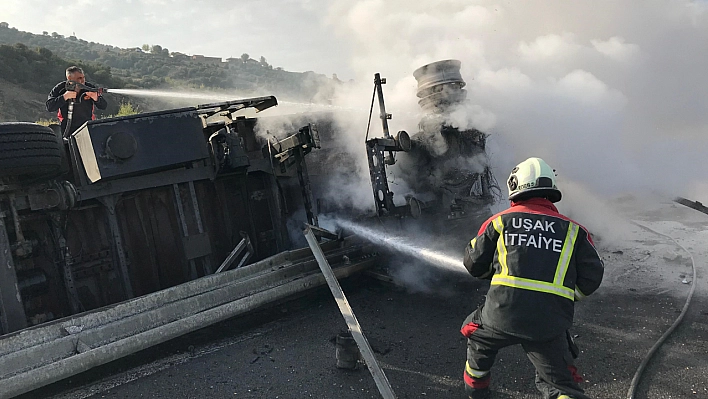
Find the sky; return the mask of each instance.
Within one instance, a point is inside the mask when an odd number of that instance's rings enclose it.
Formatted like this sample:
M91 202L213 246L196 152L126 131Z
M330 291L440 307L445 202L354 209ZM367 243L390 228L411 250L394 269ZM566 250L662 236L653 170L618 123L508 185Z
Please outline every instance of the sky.
M269 1L247 0L226 1L222 0L201 1L179 0L74 0L67 2L39 0L4 0L0 19L20 30L40 34L44 31L55 32L67 36L74 34L81 39L125 48L157 44L172 51L225 58L238 57L245 53L256 59L263 55L273 66L280 66L287 70L304 72L310 70L329 75L333 73L348 74L352 72L348 66L347 49L342 47L342 42L332 35L332 26L322 22L329 2L325 0L273 0Z
M476 127L490 134L489 150L497 177L503 184L511 167L529 156L540 156L558 170L559 182L584 199L606 199L626 192L684 196L708 203L708 165L705 161L708 133L708 2L688 0L551 0L539 1L433 0L417 3L406 0L327 0L216 1L159 0L46 2L34 0L4 0L0 19L21 30L39 33L46 31L126 48L156 43L171 51L235 58L244 52L287 70L337 74L340 78L356 82L339 91L333 104L360 112L353 120L342 120L342 126L350 126L351 148L362 148L362 116L368 112L373 73L379 72L389 80L384 89L389 112L394 115L390 129L414 132L421 115L415 95L417 84L411 73L424 64L444 59L460 59L470 101L450 121L461 127Z

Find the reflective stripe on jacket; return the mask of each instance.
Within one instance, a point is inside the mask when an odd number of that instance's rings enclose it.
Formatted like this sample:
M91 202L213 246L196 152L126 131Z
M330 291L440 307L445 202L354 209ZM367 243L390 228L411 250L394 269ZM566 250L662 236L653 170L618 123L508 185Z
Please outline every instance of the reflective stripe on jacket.
M574 310L574 301L594 292L600 285L604 270L603 262L595 249L590 236L586 229L572 220L560 214L552 203L545 199L534 198L513 204L510 208L493 216L482 225L478 234L469 244L465 252L464 265L473 276L492 280L480 318L481 324L493 329L523 338L537 340L549 339L565 332L572 325Z

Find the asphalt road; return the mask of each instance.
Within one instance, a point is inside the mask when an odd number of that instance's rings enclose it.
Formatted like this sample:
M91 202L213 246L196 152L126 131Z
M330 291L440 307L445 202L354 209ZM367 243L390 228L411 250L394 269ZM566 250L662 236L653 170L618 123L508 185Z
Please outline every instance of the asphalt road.
M637 225L627 224L618 238L600 239L597 245L606 263L606 277L600 290L576 306L576 324L572 331L581 350L578 367L587 380L582 386L593 399L625 398L633 375L649 349L679 316L691 286L697 284L686 318L656 354L642 378L636 398L708 398L708 291L705 287L708 268L708 215L665 202L638 212L618 206L626 219L640 221L642 225L675 238L691 255L671 240ZM381 398L365 365L354 371L337 370L333 338L347 327L326 287L297 299L240 319L224 322L57 384L26 394L20 398L162 398L166 399L209 398ZM415 264L402 265L408 277L419 276L415 288L395 286L361 275L343 282L344 291L398 398L465 398L462 380L466 341L458 332L463 319L483 298L487 286L466 275ZM493 398L540 398L533 384L533 368L519 347L503 349L493 369ZM698 270L698 281L692 279L691 254Z

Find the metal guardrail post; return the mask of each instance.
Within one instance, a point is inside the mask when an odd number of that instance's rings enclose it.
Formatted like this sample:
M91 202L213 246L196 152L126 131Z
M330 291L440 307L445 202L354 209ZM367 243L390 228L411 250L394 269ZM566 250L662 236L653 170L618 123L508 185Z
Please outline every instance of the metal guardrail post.
M329 264L312 230L309 226L305 229L304 234L316 260L335 299L342 315L355 341L376 384L379 391L384 399L396 399L396 396L384 372L378 363L370 346L364 335L360 325L342 290L340 285Z

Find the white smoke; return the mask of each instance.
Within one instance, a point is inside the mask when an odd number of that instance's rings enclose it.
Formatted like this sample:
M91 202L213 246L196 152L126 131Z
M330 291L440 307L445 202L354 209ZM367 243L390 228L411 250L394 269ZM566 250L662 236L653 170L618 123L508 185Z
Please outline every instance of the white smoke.
M388 112L392 112L391 129L415 132L421 116L416 97L416 83L411 73L421 65L444 59L461 59L463 77L467 83L469 106L453 113L454 124L464 127L475 127L491 134L489 149L497 178L503 183L513 164L535 155L546 159L564 179L582 185L588 196L597 194L605 198L627 192L659 191L668 196L683 195L708 202L708 168L700 157L708 141L708 89L706 47L708 40L708 2L663 0L612 2L581 1L569 2L561 0L501 3L492 1L442 0L415 3L401 0L338 1L328 9L327 23L352 50L351 63L358 83L338 92L334 103L348 107L369 105L374 71L389 79L384 87ZM360 123L355 130L359 149L362 143ZM374 109L374 126L379 123Z

